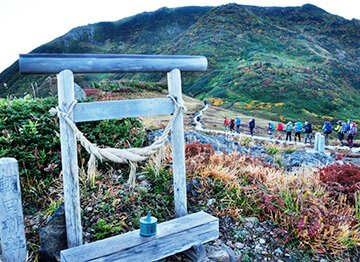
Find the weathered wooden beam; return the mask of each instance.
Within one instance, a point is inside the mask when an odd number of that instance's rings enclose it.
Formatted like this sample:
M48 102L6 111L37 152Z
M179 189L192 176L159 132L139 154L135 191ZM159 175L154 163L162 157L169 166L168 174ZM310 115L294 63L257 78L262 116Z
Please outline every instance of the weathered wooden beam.
M85 103L78 103L74 108L74 122L80 122L101 120L110 119L117 119L131 117L147 116L162 115L168 115L174 113L174 106L172 100L169 98L153 98L149 99L120 100L114 101L93 102Z
M44 54L32 53L30 54L21 54L19 60L20 73L32 73L36 74L47 73L58 73L63 70L68 69L75 73L106 73L129 72L168 72L176 68L182 71L206 71L207 67L207 59L203 56L190 56L168 55L142 55L108 54Z
M183 113L181 112L177 116L174 121L171 137L173 160L173 181L174 191L175 213L176 217L187 215L186 179L185 160L185 150L183 117ZM168 73L168 84L169 94L175 97L179 103L182 103L181 72L177 69L175 69Z
M74 132L64 119L60 117L60 139L61 147L62 169L63 178L64 196L66 226L68 247L73 247L82 245L81 209L80 206L80 194L78 172L77 149L76 137ZM70 105L75 98L74 91L74 86L73 73L68 70L64 70L57 75L58 85L58 95L59 107L63 112L67 112ZM69 117L73 120L73 113L71 113Z
M27 257L26 242L25 236L23 215L20 185L17 159L11 158L1 158L0 163L0 233L2 256L2 261L14 261L25 262Z
M161 223L157 225L157 235L150 237L141 237L138 230L112 237L81 246L61 251L61 261L65 262L102 261L155 261L188 249L196 245L217 239L219 235L219 223L218 219L204 212L197 213L188 215Z

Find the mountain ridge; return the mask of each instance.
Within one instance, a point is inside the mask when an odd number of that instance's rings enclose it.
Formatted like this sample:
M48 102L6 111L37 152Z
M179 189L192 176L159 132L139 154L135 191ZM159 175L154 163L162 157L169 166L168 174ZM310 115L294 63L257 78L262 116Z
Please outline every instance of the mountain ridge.
M299 116L314 121L319 121L325 117L330 119L350 117L360 120L360 113L355 110L360 104L360 21L355 19L350 20L328 13L320 8L309 4L298 7L261 7L232 4L214 7L198 7L162 8L153 12L147 12L112 22L102 22L75 28L64 35L33 50L32 52L61 53L117 53L206 55L210 64L206 73L184 74L183 81L183 90L187 94L200 99L209 98L221 99L222 106L251 114L268 117L274 120L293 119ZM16 63L0 74L1 89L4 82L8 82L8 89L0 93L7 95L12 94L20 95L14 91L34 82L41 82L47 76L19 76L15 69ZM111 79L126 78L130 75L118 74L102 76L77 76L77 81L85 86L104 77ZM165 76L158 74L145 76L137 74L129 77L149 80L160 80Z

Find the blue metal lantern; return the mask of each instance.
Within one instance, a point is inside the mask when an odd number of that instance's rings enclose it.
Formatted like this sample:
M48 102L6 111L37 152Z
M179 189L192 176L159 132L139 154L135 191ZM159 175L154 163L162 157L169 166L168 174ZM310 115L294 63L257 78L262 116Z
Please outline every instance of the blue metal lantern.
M156 218L151 216L151 212L149 210L148 213L146 217L144 217L140 218L140 235L143 236L147 237L156 235L156 230L157 220Z

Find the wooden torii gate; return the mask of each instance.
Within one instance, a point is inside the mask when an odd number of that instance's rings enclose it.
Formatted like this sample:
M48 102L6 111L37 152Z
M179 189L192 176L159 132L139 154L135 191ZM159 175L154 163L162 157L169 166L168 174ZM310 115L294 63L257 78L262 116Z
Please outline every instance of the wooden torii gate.
M68 249L61 252L62 261L84 261L106 257L118 261L124 258L128 259L130 255L150 261L164 257L187 249L192 246L197 245L218 238L218 219L203 212L187 215L186 185L183 116L181 112L175 119L171 139L173 155L173 181L176 219L159 224L159 235L143 240L136 231L110 238L89 244L82 246L82 237L80 197L77 160L76 139L74 132L65 120L60 118L60 134L63 178L65 210L67 234ZM68 112L69 108L75 99L74 90L74 78L73 73L108 73L131 72L167 72L168 86L169 93L178 101L182 101L181 78L181 71L190 72L205 71L207 67L207 59L202 56L139 55L93 54L28 54L19 56L20 73L42 74L47 73L57 74L59 109L64 112ZM77 103L68 117L75 122L79 122L167 114L173 114L175 109L174 102L169 98L154 98L152 99L143 99L99 102ZM153 251L163 243L163 250ZM179 241L179 237L183 237L183 241ZM121 246L118 242L125 241Z

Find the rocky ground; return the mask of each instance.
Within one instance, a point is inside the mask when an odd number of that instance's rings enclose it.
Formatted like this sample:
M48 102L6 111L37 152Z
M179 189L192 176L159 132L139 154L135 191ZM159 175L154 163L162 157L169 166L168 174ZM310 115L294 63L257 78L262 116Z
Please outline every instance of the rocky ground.
M252 261L256 262L269 261L273 262L308 261L326 262L335 261L352 261L350 262L360 261L360 254L353 253L348 255L344 254L339 258L325 254L307 253L299 252L299 247L293 247L286 245L287 239L287 232L268 221L264 221L260 222L257 218L253 217L243 218L242 222L233 223L230 218L220 222L220 227L221 233L219 239L210 243L204 245L206 254L201 261L206 262L229 262ZM179 254L163 260L167 262L178 261L185 261L189 262L194 260L189 258L184 254Z
M212 261L226 262L237 261L315 261L323 262L330 261L360 261L360 255L354 251L348 254L344 254L338 259L327 254L299 253L299 247L288 245L289 236L287 232L268 221L260 221L254 217L248 217L236 222L229 217L220 220L220 238L217 240L204 245L206 252L202 252L203 256L202 260L207 262ZM331 164L335 162L351 162L357 164L360 162L360 155L352 154L349 151L320 153L308 148L280 145L286 149L280 150L275 153L268 149L275 144L262 144L247 140L244 141L231 139L231 137L221 136L211 136L191 131L185 131L185 139L187 143L197 142L212 145L213 149L219 153L224 152L228 153L237 152L258 158L270 165L278 166L280 165L290 170L305 166L321 166ZM37 232L39 229L39 215L25 218L27 226L32 227L32 231ZM163 260L161 262L182 261L195 261L184 254L178 254ZM156 131L148 134L150 140L161 135L161 131ZM211 198L206 205L209 206L213 205ZM28 261L37 261L33 258Z
M215 151L221 153L229 153L238 152L242 154L249 155L258 158L271 165L277 166L281 165L288 169L291 169L295 167L308 166L315 166L328 165L333 163L336 161L335 154L331 155L330 153L322 153L315 151L310 147L306 147L286 146L288 145L283 146L283 151L279 150L276 154L267 149L265 145L255 143L250 140L243 141L235 140L231 137L227 137L222 135L212 136L192 131L185 131L185 139L186 143L198 142L202 144L210 144ZM161 135L163 131L159 130L148 134L149 138L152 139ZM348 157L347 159L352 159L353 161L357 158L352 158Z

